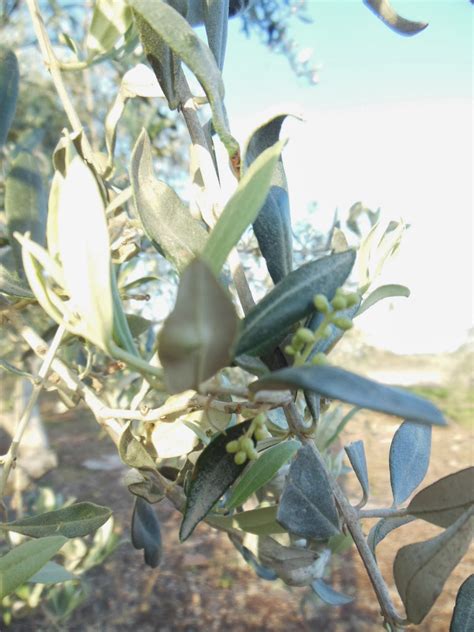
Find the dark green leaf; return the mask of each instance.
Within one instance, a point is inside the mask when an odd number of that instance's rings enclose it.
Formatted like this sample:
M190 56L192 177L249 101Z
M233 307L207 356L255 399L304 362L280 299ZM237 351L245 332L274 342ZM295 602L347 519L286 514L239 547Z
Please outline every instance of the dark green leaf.
M214 55L218 67L222 72L224 62L227 40L227 29L229 13L229 0L203 0L202 4L204 15L204 22L209 46Z
M162 556L162 546L161 533L159 521L154 508L150 504L140 497L136 497L132 518L131 533L131 538L134 548L139 550L143 548L145 563L152 568L156 568L160 563Z
M402 516L400 517L390 517L379 520L370 531L367 538L367 542L375 558L376 553L375 552L378 545L389 533L398 528L417 519L413 516Z
M474 525L474 512L472 507L447 529L439 535L429 540L405 546L398 551L394 563L394 576L397 588L406 610L408 619L413 623L419 624L427 614L441 592L445 582L452 571L460 561L468 549L472 536L472 529Z
M106 507L87 502L80 502L61 509L3 524L1 528L32 537L39 538L52 535L61 535L69 538L82 537L91 533L103 525L110 517L112 513L110 509Z
M257 461L251 464L233 489L231 497L227 503L227 507L231 509L243 504L251 495L266 484L276 475L278 471L294 454L300 446L299 442L295 440L285 441L264 451Z
M175 192L168 185L155 179L153 172L151 144L146 131L142 130L133 150L131 161L131 181L137 209L145 231L155 245L176 267L181 272L195 256L201 252L207 239L207 232L199 222L192 217L184 204Z
M434 405L420 397L393 387L389 387L334 366L303 366L289 368L280 370L263 377L249 386L252 391L265 390L305 389L311 390L327 398L340 400L360 407L374 410L420 422L438 425L447 425L441 413Z
M474 504L474 467L469 467L442 478L422 490L412 499L407 508L412 515L442 527L448 527L453 523L467 510Z
M238 319L231 299L205 264L198 259L190 264L181 277L175 308L166 320L160 333L158 349L160 359L165 372L165 381L170 393L176 393L189 389L197 389L202 382L211 377L220 369L230 364L231 352L238 330Z
M428 25L427 23L408 20L402 17L393 9L389 0L363 0L366 5L390 28L398 34L410 36L418 33L425 29Z
M356 475L362 488L363 494L362 500L358 505L358 507L363 507L367 502L369 494L369 483L367 465L363 440L358 440L345 446L345 450Z
M449 632L471 632L474 628L474 574L471 574L464 582L459 589L454 610Z
M234 482L244 469L245 465L237 465L234 460L235 455L227 452L226 447L227 443L240 437L250 426L252 420L248 420L227 430L225 434L220 434L210 442L200 455L195 465L191 481L189 487L186 506L180 530L180 540L184 541L189 537L196 526L208 513L214 505Z
M130 331L133 337L136 338L148 330L153 323L153 322L139 315L133 314L126 314L126 317Z
M307 445L300 449L291 465L280 502L276 519L291 533L306 538L323 540L339 533L339 520L330 484L325 473L315 455L311 446Z
M389 462L391 486L395 505L399 504L407 499L423 480L428 469L431 450L431 437L432 431L431 426L409 421L405 421L398 429L393 438L390 449Z
M354 598L337 591L327 584L321 579L316 579L311 585L312 588L316 595L325 603L334 606L341 606L352 602Z
M384 285L374 290L364 301L358 310L356 315L360 315L378 302L386 298L399 297L410 297L410 291L406 286L395 284L390 284L388 285Z
M262 254L265 259L272 280L276 284L293 269L293 255L291 219L289 202L288 187L282 160L280 155L273 173L268 194L264 203L253 225L254 231ZM252 135L247 146L244 159L244 165L247 169L263 151L278 141L282 125L287 115L283 114L273 118L255 131Z
M12 123L15 113L19 86L19 70L17 58L13 51L4 49L0 49L0 149L5 145L10 127Z
M58 535L25 542L16 547L0 558L0 599L11 593L18 587L40 570L60 549L67 541L65 537Z
M292 326L314 311L313 299L315 295L320 293L325 295L331 300L337 288L343 285L349 275L355 260L355 251L347 251L346 252L328 256L306 264L290 273L271 290L246 316L243 322L243 330L239 340L236 355L245 354L260 355L271 350L281 341Z
M49 561L36 573L27 580L31 583L48 584L52 584L61 583L69 580L78 579L78 576L73 574L65 569L64 567L54 562Z
M0 262L0 293L21 298L33 298L33 294L24 280L19 277L16 273L9 270Z

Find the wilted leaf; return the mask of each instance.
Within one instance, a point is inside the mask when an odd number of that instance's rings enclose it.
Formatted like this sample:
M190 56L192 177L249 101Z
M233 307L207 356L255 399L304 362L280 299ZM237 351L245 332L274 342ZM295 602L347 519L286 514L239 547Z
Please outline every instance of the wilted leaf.
M265 258L270 275L275 285L293 269L292 227L289 202L288 187L281 154L273 172L267 197L258 215L253 224L253 228L263 257ZM245 168L249 167L261 153L278 141L282 125L287 115L283 114L273 118L257 129L252 135L249 141L245 152L244 163Z
M312 588L316 595L325 603L334 606L341 606L352 602L354 598L335 590L329 585L321 579L316 579L311 585Z
M367 537L367 542L375 558L376 553L375 552L378 545L389 533L398 528L417 519L413 516L401 516L399 517L390 517L379 520L370 531Z
M145 563L152 568L156 568L160 563L162 555L162 545L160 525L155 509L147 502L142 498L136 496L132 518L131 533L131 538L134 548L139 550L143 548Z
M474 467L470 467L454 473L440 479L416 494L406 509L413 515L441 527L448 527L453 523L474 504Z
M410 297L410 291L406 286L395 284L387 284L379 287L369 294L369 295L360 306L356 315L360 315L378 302L386 298L399 297Z
M245 546L233 535L229 533L229 538L244 559L254 570L258 577L267 581L275 581L279 576L271 569L264 567L258 560L254 553L249 548Z
M236 190L224 208L208 239L202 254L215 274L218 275L230 252L237 243L250 223L254 221L263 205L268 192L274 170L283 148L283 142L278 142L265 150L252 164L240 180Z
M429 540L405 546L398 551L394 563L394 576L397 588L406 610L408 619L413 623L419 624L427 614L441 592L445 582L453 570L465 554L471 541L474 522L474 512L472 507L447 529L439 535Z
M73 574L57 563L49 561L36 573L27 580L31 583L48 584L52 584L61 583L70 580L79 579L78 576Z
M457 594L455 606L449 632L471 632L474 627L474 576L472 573L464 582L461 586Z
M278 509L277 520L291 533L305 538L323 540L339 533L339 520L333 496L329 482L310 445L306 445L300 449L291 465Z
M82 537L91 533L103 525L110 517L112 513L110 509L106 507L87 502L80 502L61 509L25 518L12 522L6 523L0 526L4 529L32 537L41 538L52 535L62 535L68 538Z
M233 489L232 494L227 503L227 507L231 509L243 504L251 495L266 484L276 475L278 471L294 454L300 446L299 442L295 440L285 441L264 451L256 462L252 463Z
M292 326L300 320L314 311L313 297L320 293L326 295L331 300L337 288L343 285L349 275L355 260L355 251L348 251L343 253L328 256L305 264L285 277L248 313L243 322L243 330L238 343L236 355L244 354L259 355L273 349L281 341Z
M226 447L227 443L240 437L249 427L252 420L248 420L227 430L225 434L220 434L210 442L200 455L195 465L188 492L186 506L180 530L180 540L184 541L189 537L196 526L208 513L219 499L238 477L246 465L237 465L234 460L235 455L227 452Z
M308 585L317 577L321 575L324 570L325 563L327 559L325 555L321 560L319 552L299 547L289 546L284 546L272 538L267 536L263 536L258 539L258 558L265 566L275 571L280 578L288 585L293 586L304 586Z
M365 408L379 411L420 422L438 425L447 425L441 413L434 405L420 397L393 387L389 387L334 366L304 366L282 369L261 378L249 385L251 391L266 390L304 389L311 390L327 398L343 401Z
M152 504L159 502L165 497L165 495L161 487L157 486L151 478L147 478L147 472L143 470L139 471L135 469L130 469L124 477L124 482L131 494L141 497L149 503Z
M407 499L423 480L428 469L431 450L431 439L432 429L429 425L409 421L405 421L397 430L393 438L390 449L389 462L391 486L395 505L399 504Z
M426 28L428 25L427 23L408 20L402 17L393 9L389 0L363 0L366 5L390 28L399 34L408 36L417 34Z
M174 310L167 318L159 335L158 353L165 372L165 379L169 392L175 393L189 389L197 390L199 384L211 377L220 369L228 365L231 359L231 350L237 334L238 321L232 301L204 262L195 259L186 269L181 278Z
M121 434L118 447L120 457L125 464L129 466L140 470L142 469L156 471L156 466L153 459L142 444L135 438L131 430L130 424L128 424Z
M36 573L55 555L66 542L67 538L60 536L53 536L25 542L16 547L0 558L0 599L1 599L12 592Z
M197 254L201 252L207 239L207 232L199 222L192 217L184 204L175 192L168 185L155 179L153 172L152 155L150 141L146 131L142 130L133 150L131 161L131 179L133 191L138 212L146 233L159 250L163 252L179 271L183 270Z
M106 53L115 46L117 42L125 33L131 24L132 20L131 10L126 1L122 0L96 0L92 16L92 20L86 38L86 46L92 57L93 56Z
M18 96L19 84L19 70L17 58L13 51L4 49L0 49L0 149L5 145L10 127L14 118Z
M363 440L358 440L345 446L345 450L349 459L353 469L362 488L363 493L363 497L361 501L358 505L359 508L364 506L367 502L369 494L369 483L367 465Z

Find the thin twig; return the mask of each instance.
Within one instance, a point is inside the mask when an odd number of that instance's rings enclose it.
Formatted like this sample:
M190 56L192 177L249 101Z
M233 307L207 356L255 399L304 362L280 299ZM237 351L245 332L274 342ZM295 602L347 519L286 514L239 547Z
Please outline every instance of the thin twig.
M361 510L357 511L359 519L380 518L405 517L411 515L407 508L381 508L377 509Z

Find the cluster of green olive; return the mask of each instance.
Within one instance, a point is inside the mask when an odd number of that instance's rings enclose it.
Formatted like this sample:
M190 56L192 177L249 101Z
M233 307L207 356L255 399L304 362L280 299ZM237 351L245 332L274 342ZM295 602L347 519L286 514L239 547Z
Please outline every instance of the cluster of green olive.
M248 460L256 460L258 456L255 446L255 442L271 437L271 435L266 427L266 417L262 412L253 419L248 431L243 436L236 440L231 440L226 446L227 453L235 454L234 459L235 463L239 465L243 464Z

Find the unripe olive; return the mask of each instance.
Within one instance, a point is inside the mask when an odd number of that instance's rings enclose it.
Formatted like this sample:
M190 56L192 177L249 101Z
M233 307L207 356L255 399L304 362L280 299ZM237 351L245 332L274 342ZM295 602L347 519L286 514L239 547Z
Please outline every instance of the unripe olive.
M235 440L233 440L226 444L226 451L229 453L237 453L239 450L239 442Z
M321 336L324 338L328 338L331 336L332 332L330 327L328 326L324 328L325 329L321 332Z
M248 437L242 437L239 442L240 444L240 450L244 451L248 454L248 451L254 448L254 444L252 440Z
M352 328L353 327L353 323L349 318L345 317L335 317L332 321L338 328L344 331L345 331Z
M254 447L253 449L249 449L246 454L247 454L248 459L254 461L252 460L256 460L258 458L258 454Z
M294 356L296 352L292 346L291 345L287 345L286 347L285 345L284 351L287 355Z
M296 352L300 351L304 346L305 343L295 335L294 335L292 339L292 347L295 351Z
M243 451L239 451L235 454L234 458L234 462L238 465L241 465L245 463L247 459L247 453Z
M337 310L342 310L346 308L347 307L347 303L346 298L342 295L337 295L332 299L331 303L334 309Z
M261 441L270 437L272 436L266 428L257 428L257 429L254 434L254 438L258 441Z
M266 421L266 417L264 413L260 413L254 418L253 422L255 426L261 427L265 425Z
M327 359L325 354L323 353L317 353L312 359L311 361L313 365L323 365L327 364Z
M329 303L325 295L320 294L318 294L314 297L313 302L317 310L325 314L329 312L330 308Z
M311 329L303 327L300 327L297 331L295 335L297 338L299 340L306 344L309 343L313 343L314 341L314 334Z

